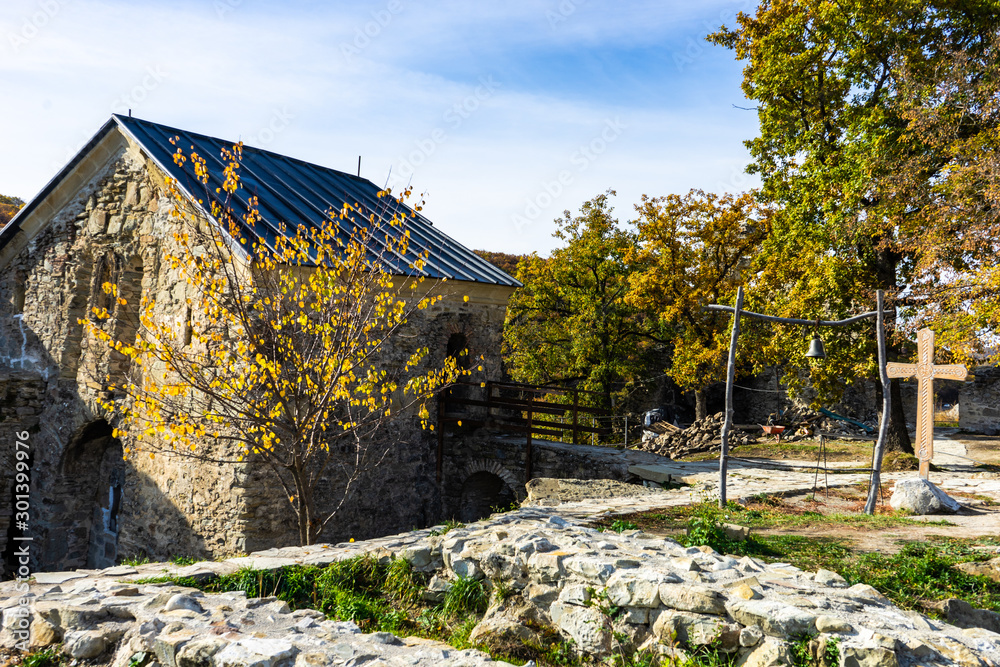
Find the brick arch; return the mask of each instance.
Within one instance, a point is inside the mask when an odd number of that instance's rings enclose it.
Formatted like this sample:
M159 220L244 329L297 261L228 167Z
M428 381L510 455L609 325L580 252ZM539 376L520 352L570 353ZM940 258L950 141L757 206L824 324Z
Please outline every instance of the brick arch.
M463 470L463 478L466 479L479 472L487 472L495 475L504 481L514 494L518 501L522 501L526 496L526 491L523 484L519 483L515 475L505 468L496 460L482 458L469 461L465 466Z

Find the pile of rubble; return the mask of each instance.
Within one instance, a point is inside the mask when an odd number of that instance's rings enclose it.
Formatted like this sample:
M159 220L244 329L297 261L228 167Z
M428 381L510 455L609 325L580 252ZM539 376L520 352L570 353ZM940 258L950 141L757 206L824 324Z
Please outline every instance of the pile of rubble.
M653 432L660 431L658 435L639 444L636 448L675 459L703 452L719 451L721 444L721 431L725 413L720 412L695 422L684 430L659 421L648 428ZM733 433L730 439L730 448L755 442L758 434L734 425Z
M722 652L739 665L797 665L805 649L817 665L905 666L918 664L985 666L1000 663L1000 635L981 628L962 629L897 607L869 585L849 583L831 571L807 572L787 564L767 564L753 557L733 558L706 547L686 548L672 540L635 531L602 533L533 508L525 508L440 535L424 530L361 543L278 549L224 563L198 563L184 573L208 576L251 563L261 570L294 564L321 564L367 552L381 558L402 557L430 578L426 593L440 597L462 578L504 583L508 594L497 597L469 639L489 645L492 638L537 644L539 628L553 628L583 654L596 659L635 650L683 663L696 649ZM59 644L70 657L118 667L306 667L318 665L406 665L416 667L509 667L476 650L458 650L435 641L379 633L363 634L355 623L327 620L319 611L293 610L275 598L249 599L241 593L205 594L192 588L128 581L165 567L161 565L39 577L35 584L0 583L3 624L0 645L10 649L22 642L36 647Z
M790 442L818 436L821 433L831 437L871 437L874 431L874 426L868 423L870 430L850 422L839 419L835 419L825 414L806 408L792 408L770 416L769 422L786 427L781 439Z

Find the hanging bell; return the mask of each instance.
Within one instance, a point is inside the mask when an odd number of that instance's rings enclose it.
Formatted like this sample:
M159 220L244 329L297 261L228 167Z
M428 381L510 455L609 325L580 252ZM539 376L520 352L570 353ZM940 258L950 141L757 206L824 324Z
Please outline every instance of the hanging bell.
M809 349L805 355L806 358L825 359L826 355L822 340L818 335L814 335L810 343Z

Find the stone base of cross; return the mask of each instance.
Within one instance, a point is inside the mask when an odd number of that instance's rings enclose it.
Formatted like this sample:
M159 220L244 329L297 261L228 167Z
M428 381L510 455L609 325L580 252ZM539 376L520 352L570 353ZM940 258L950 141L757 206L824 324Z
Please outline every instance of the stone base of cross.
M889 378L906 378L916 376L918 385L916 424L917 455L919 460L919 475L926 480L929 475L929 465L933 455L934 398L933 389L933 378L964 380L968 374L965 365L933 365L935 333L929 329L922 329L917 333L918 351L918 364L887 363L886 368Z

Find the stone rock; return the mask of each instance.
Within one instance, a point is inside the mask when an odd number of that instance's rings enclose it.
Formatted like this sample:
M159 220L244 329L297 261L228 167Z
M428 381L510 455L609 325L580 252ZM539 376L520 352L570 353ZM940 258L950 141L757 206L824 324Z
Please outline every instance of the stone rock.
M459 578L482 579L484 575L475 560L459 558L451 561L451 569Z
M721 526L727 538L732 541L739 542L746 541L749 537L751 528L729 523L723 523Z
M181 594L176 594L169 599L163 607L163 611L187 610L192 612L201 613L204 611L198 602L189 596Z
M960 563L952 566L957 570L973 576L984 576L995 582L1000 582L1000 558L996 558L983 562L972 562Z
M557 602L552 605L550 613L556 625L573 639L578 650L584 653L600 657L607 655L611 651L612 627L610 620L596 609L592 607L583 607Z
M730 595L736 598L747 600L763 599L763 595L746 583L740 583L740 584L729 589Z
M757 625L769 636L785 639L805 634L812 634L815 630L816 616L802 611L795 607L772 600L741 600L737 599L729 602L726 606L727 611L738 622L746 626Z
M757 626L747 626L740 631L739 638L739 645L742 647L752 647L759 643L763 636L763 631Z
M890 601L876 589L870 585L861 583L850 587L845 591L850 595L856 598L873 601L881 603L889 603Z
M880 647L863 647L846 645L840 647L842 667L899 667L898 659L894 650Z
M212 657L214 667L273 667L277 663L294 656L295 650L291 643L287 640L272 638L243 638L235 642L230 643Z
M619 481L603 479L592 480L543 478L533 478L524 485L528 495L524 504L550 506L587 499L655 495L662 493L662 489L649 488L639 484L631 484Z
M792 654L785 643L772 637L767 637L752 650L742 657L735 663L735 667L789 667L795 664Z
M848 582L840 575L829 570L821 569L816 572L814 580L820 585L839 588L844 588L848 587Z
M815 622L816 630L821 633L851 633L855 630L850 623L836 617L828 615L818 615Z
M732 629L718 617L701 615L682 611L663 610L659 612L652 625L653 634L663 643L679 642L683 645L694 646L711 644L717 640L723 632Z
M1000 633L1000 614L987 610L979 609L960 599L952 598L935 603L933 607L939 610L951 624L961 628L982 628L994 632Z
M42 618L36 617L32 622L30 628L30 645L33 647L44 647L59 643L61 635L57 627Z
M665 606L673 609L697 613L721 615L726 613L726 597L719 592L705 587L682 584L660 584L658 590L660 602Z
M102 654L107 649L107 643L104 634L97 630L89 630L87 631L75 631L67 634L64 641L63 650L69 657L79 659L92 659Z
M212 657L224 648L229 642L219 638L211 637L209 638L201 638L185 643L176 654L176 667L212 667Z
M897 481L890 502L892 508L898 510L906 510L918 515L923 515L949 513L955 513L961 510L962 506L932 483L921 478Z
M516 595L490 607L482 619L468 636L471 643L494 648L501 648L528 643L538 645L542 644L542 635L535 629L548 621L547 615L536 606L522 597Z

